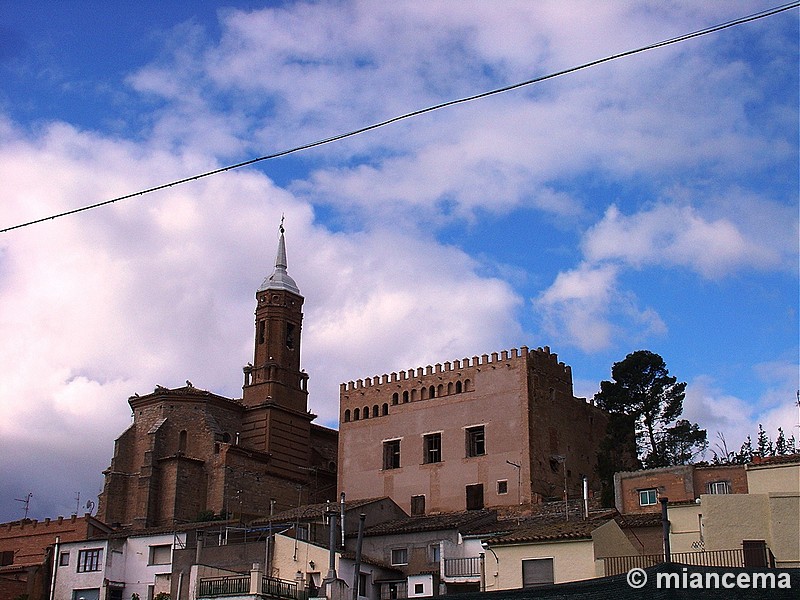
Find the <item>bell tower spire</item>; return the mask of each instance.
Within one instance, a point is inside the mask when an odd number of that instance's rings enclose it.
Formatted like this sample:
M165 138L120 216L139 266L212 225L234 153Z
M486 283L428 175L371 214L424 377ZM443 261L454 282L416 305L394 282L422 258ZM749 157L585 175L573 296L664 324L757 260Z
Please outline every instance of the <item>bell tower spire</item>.
M307 376L300 368L300 351L303 297L295 281L287 272L285 233L282 217L279 229L278 249L273 272L263 282L256 292L254 362L244 368L245 378L243 390L243 403L250 407L267 403L303 413L307 413Z

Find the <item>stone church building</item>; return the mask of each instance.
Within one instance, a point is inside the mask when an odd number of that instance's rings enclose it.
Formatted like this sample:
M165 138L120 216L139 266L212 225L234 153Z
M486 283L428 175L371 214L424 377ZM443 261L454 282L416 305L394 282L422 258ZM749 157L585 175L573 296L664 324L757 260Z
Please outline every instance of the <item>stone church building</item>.
M103 522L136 528L165 526L197 520L212 513L242 519L336 498L337 431L312 423L317 416L308 411L307 374L300 368L300 357L303 297L287 270L284 230L281 225L275 269L256 291L254 361L245 367L242 399L227 398L195 387L188 381L186 386L171 390L159 386L150 394L128 398L133 414L133 424L117 438L110 467L104 471L105 480L96 515Z

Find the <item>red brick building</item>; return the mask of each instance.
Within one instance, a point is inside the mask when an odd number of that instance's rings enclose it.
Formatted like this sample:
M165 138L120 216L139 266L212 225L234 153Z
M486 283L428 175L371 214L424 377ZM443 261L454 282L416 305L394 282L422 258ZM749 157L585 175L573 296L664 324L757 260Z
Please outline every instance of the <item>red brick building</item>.
M98 506L98 518L108 523L143 528L197 520L207 513L224 514L238 518L268 514L272 510L288 509L299 504L336 498L337 431L314 424L315 415L308 411L307 374L300 368L300 353L303 297L287 270L284 230L281 225L275 269L256 291L254 358L244 369L243 398L229 399L194 387L189 381L185 387L169 389L158 386L152 393L128 399L134 416L132 425L117 439L110 467L104 472L105 482Z
M619 472L614 475L616 509L623 514L635 514L661 512L659 498L668 497L670 504L693 502L703 494L748 494L748 488L745 465L683 465L677 466L628 472Z
M96 535L107 533L111 530L87 513L83 518L73 515L69 518L47 519L41 521L28 519L0 524L0 600L10 600L25 594L31 600L36 600L49 597L47 584L52 563L51 550L56 541L65 542L86 540Z
M351 499L386 495L411 514L450 512L488 507L528 505L544 498L564 498L565 487L569 498L578 499L582 496L582 478L587 477L592 490L600 489L596 471L596 455L607 426L607 414L583 398L574 397L571 369L546 347L530 351L526 347L346 383L340 389L339 488Z

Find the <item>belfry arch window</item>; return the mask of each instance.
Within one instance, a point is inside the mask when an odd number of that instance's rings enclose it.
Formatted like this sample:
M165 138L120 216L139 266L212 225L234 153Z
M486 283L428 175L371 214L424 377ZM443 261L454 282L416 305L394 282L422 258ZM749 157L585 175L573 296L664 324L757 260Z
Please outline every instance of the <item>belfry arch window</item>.
M430 398L434 398L436 395L436 390L435 386L431 385L429 389L429 396Z
M351 419L351 413L350 409L346 409L344 413L344 422L349 422Z
M377 404L373 406L372 411L372 416L375 417L379 416L379 407Z
M288 349L294 349L295 343L295 325L291 323L286 323L286 345Z

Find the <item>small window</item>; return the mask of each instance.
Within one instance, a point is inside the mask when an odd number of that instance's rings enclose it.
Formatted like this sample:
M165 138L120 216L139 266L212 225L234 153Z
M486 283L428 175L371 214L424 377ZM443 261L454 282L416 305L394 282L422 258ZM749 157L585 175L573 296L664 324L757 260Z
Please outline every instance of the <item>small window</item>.
M402 396L403 400L403 403L408 403L409 401L409 393L408 391L404 391Z
M506 480L498 480L497 483L497 494L499 495L503 495L508 493L508 481Z
M645 490L639 490L639 500L640 506L649 506L657 504L657 489L647 489Z
M422 583L415 583L415 587L414 591L415 595L420 595L424 593L424 584Z
M466 429L466 455L469 457L474 457L486 455L485 438L485 428L482 426L471 427Z
M14 564L14 550L6 550L4 551L0 551L0 566L6 566Z
M379 415L379 407L377 404L373 406L372 411L372 416L374 417L378 417Z
M460 380L456 382L455 387L455 392L458 393L462 393L462 383Z
M359 573L359 586L358 595L364 597L368 596L367 591L367 573Z
M382 406L382 415L385 416L389 414L389 405L386 403L385 402Z
M730 483L727 481L719 481L710 483L709 482L708 489L708 494L730 494Z
M522 575L523 587L532 587L542 585L554 584L553 558L542 558L540 559L526 559L522 560Z
M427 464L432 463L437 463L442 461L441 444L441 433L434 433L423 436L423 445L424 451L423 462Z
M68 552L64 552L60 553L59 566L68 566L69 564L69 559L70 553Z
M423 516L425 513L425 495L416 495L411 497L411 516Z
M264 319L259 321L258 330L258 340L259 344L263 344L265 341L265 323Z
M392 405L397 405L399 402L399 395L396 391L392 396Z
M295 343L295 326L291 323L287 323L286 330L286 346L289 350L294 349Z
M353 415L353 420L357 421L358 420L360 419L360 409L355 407Z
M164 545L155 545L149 547L149 558L148 565L163 565L171 563L171 544L166 544Z
M440 562L441 553L440 544L431 544L429 547L429 561L435 564Z
M99 571L101 567L100 563L102 554L102 549L88 549L84 550L80 550L78 556L77 572L82 572Z
M408 565L408 552L407 548L395 548L391 550L391 565Z
M351 418L351 413L350 409L346 409L344 413L344 422L350 422Z
M178 451L184 453L182 452L186 452L187 446L187 441L188 435L186 430L181 430L179 434Z
M369 408L370 407L366 406L363 409L362 414L364 419L368 419L370 416Z
M392 440L383 443L383 468L386 470L400 468L400 440Z

